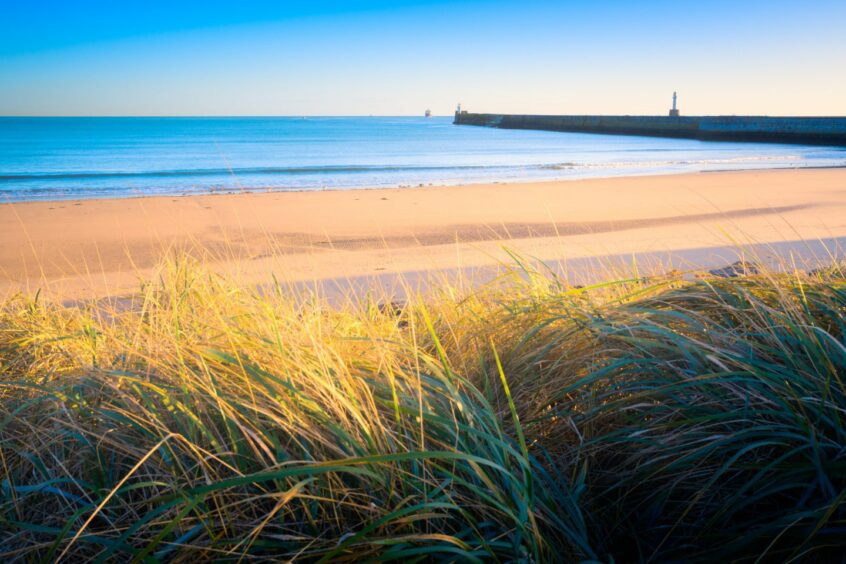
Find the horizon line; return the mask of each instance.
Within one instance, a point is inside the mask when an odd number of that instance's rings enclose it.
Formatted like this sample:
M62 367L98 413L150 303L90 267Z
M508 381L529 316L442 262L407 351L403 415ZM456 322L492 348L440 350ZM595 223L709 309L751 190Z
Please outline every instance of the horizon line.
M230 118L381 118L427 118L424 114L152 114L148 115L138 114L118 114L96 115L71 114L23 115L0 114L0 119L147 119L171 119L184 118L191 119ZM828 115L814 114L801 115L793 114L684 114L675 117L690 118L713 117L763 117L786 118L846 118L846 114L832 114ZM614 117L626 116L671 117L664 113L620 114L622 113L606 114L591 113L575 114L562 113L558 114L546 113L539 114L521 113L479 112L464 112L469 114L547 116L591 116ZM428 118L453 117L456 112L446 114L431 114Z

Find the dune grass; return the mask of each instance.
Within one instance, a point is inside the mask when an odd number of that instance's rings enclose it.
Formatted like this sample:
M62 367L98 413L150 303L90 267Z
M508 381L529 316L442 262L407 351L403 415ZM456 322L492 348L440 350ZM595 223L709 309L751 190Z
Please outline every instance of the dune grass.
M328 306L317 296L294 296L285 288L249 289L215 275L186 259L167 260L131 307L111 308L102 303L67 308L22 295L0 306L0 550L5 560L229 560L300 559L308 561L400 560L513 561L817 560L842 556L846 541L846 282L838 269L814 274L764 274L734 279L634 278L578 289L531 271L468 293L445 286L393 308L367 298Z

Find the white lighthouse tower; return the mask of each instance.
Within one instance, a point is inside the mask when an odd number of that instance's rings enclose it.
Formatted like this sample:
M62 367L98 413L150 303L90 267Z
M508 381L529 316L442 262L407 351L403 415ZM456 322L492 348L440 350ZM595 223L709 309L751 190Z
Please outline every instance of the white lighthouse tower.
M677 94L674 90L673 95L673 99L672 108L669 112L669 116L672 117L679 117L679 111L677 108Z

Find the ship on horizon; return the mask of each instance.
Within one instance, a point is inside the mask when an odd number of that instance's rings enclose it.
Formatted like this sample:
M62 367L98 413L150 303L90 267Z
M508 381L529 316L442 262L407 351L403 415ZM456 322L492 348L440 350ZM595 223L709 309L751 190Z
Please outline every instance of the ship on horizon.
M431 111L430 109L426 109L424 113L424 116L427 118L431 117Z

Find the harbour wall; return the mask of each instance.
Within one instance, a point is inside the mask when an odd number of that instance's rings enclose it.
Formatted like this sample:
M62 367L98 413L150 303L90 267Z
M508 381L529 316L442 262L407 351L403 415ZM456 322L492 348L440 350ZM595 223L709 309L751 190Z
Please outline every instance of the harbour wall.
M510 129L521 129L627 135L685 138L714 141L745 141L846 146L846 117L777 117L755 116L631 116L577 115L518 115L470 113L464 111L455 114L454 124L471 125Z

